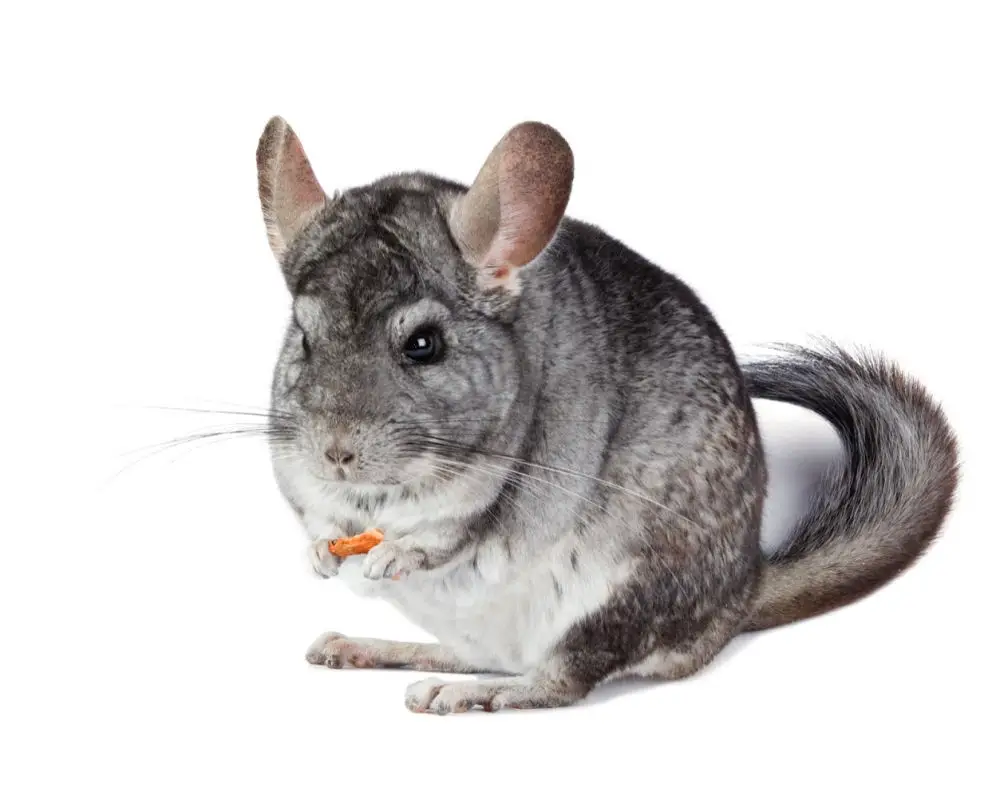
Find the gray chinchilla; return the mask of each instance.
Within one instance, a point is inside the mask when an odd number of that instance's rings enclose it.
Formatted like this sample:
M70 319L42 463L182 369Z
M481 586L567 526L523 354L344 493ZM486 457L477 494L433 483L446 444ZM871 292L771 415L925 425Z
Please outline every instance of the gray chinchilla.
M564 217L573 178L574 156L560 133L534 121L515 126L499 141L470 187L423 173L395 175L328 197L317 181L299 140L283 119L273 118L262 135L257 154L260 198L271 246L291 293L292 313L274 375L271 426L276 479L308 535L313 566L324 577L337 575L360 593L383 597L440 642L416 645L325 633L309 648L308 661L333 667L402 667L442 673L490 673L491 680L424 680L410 686L404 699L410 710L439 713L568 705L602 682L625 675L677 680L702 668L736 635L807 618L862 598L908 567L933 540L951 506L957 478L957 444L941 411L918 383L882 357L853 354L832 344L778 351L776 357L741 366L714 317L687 286L596 227ZM782 550L765 557L758 538L768 477L751 397L785 401L816 411L836 428L847 452ZM339 561L327 551L327 541L372 527L383 529L386 539L365 556Z

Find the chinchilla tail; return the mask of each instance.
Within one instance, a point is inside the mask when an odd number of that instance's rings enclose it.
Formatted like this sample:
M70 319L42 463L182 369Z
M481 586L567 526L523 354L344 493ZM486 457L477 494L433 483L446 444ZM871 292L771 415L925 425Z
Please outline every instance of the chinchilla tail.
M749 362L742 367L752 397L796 404L817 413L832 424L844 445L845 459L824 478L814 500L782 548L768 557L756 604L746 630L762 630L809 618L848 604L871 593L911 566L933 542L952 505L958 479L958 452L956 439L943 413L920 384L882 356L850 352L826 341L815 347L779 347L775 356Z

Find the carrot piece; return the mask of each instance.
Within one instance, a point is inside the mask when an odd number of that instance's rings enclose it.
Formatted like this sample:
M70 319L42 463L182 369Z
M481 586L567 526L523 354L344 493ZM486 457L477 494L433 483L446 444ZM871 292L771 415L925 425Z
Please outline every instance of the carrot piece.
M373 528L357 535L329 541L329 550L331 554L340 558L365 554L383 541L384 535L381 530Z

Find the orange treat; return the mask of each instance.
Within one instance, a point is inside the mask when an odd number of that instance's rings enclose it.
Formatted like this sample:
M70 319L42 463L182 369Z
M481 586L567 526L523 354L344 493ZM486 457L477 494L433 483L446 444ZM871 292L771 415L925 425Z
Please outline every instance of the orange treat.
M329 550L331 554L340 558L365 554L383 541L384 535L380 529L372 528L358 535L329 541Z

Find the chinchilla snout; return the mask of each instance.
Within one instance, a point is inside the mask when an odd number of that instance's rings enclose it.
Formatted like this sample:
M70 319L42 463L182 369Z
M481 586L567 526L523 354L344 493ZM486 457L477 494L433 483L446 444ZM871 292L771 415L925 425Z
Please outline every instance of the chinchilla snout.
M314 474L323 480L371 485L390 485L400 482L407 469L407 453L390 419L361 418L308 413L303 415L308 422L300 426L305 435L300 445L302 457L312 468Z
M357 438L353 436L349 428L338 425L335 429L324 454L327 460L337 473L345 479L354 473L360 461Z

